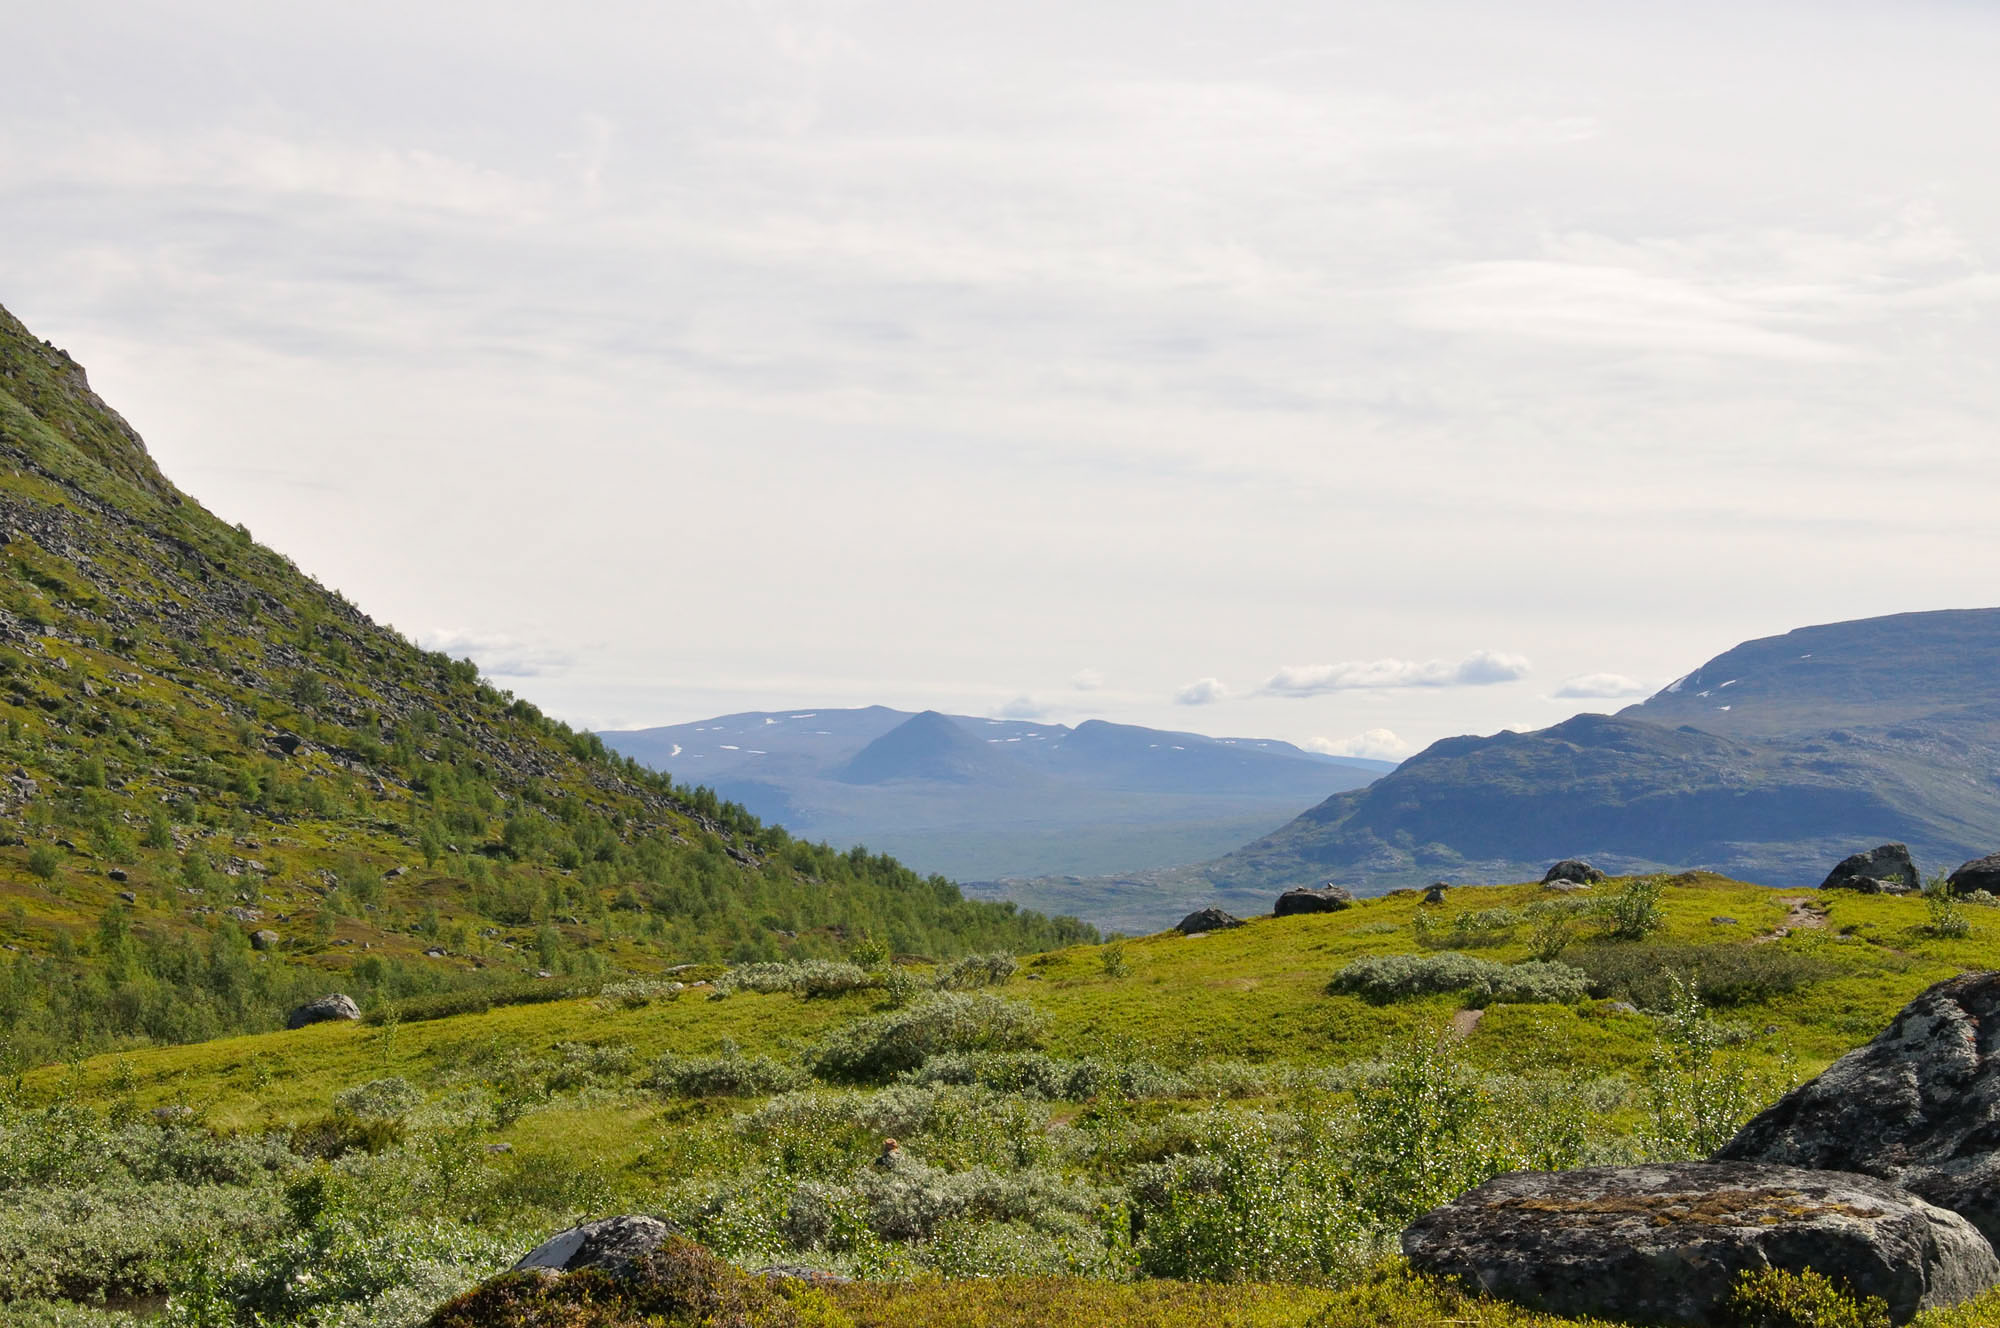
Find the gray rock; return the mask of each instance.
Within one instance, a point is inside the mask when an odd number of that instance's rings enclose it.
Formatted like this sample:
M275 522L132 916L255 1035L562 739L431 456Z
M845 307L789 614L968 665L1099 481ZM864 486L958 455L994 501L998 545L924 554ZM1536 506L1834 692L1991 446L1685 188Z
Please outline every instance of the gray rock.
M1425 892L1422 902L1426 904L1442 904L1445 900L1445 892L1448 887L1443 881L1432 884Z
M1564 880L1585 884L1599 883L1608 879L1605 873L1583 860L1567 859L1553 864L1544 875L1543 884Z
M642 1215L626 1215L597 1220L564 1230L537 1246L513 1266L513 1271L549 1270L555 1273L597 1269L614 1276L624 1274L674 1236L680 1235L678 1228L658 1218Z
M1980 889L2000 896L2000 853L1994 853L1965 863L1949 875L1948 882L1958 894L1967 894Z
M260 951L270 951L276 949L281 941L280 935L273 930L265 929L260 929L251 933L250 938L253 949Z
M1936 1204L1964 1215L1991 1240L2000 1239L2000 1096L2000 972L1965 974L1936 984L1907 1005L1872 1042L1845 1055L1815 1079L1794 1090L1743 1128L1717 1155L1718 1159L1752 1161L1865 1173L1889 1180Z
M118 891L117 898L123 902L129 904L136 905L136 894L131 891Z
M1184 934L1204 933L1243 925L1243 921L1217 907L1208 907L1189 914L1178 923L1176 929Z
M1740 925L1735 917L1724 915L1716 915L1711 917L1710 924L1716 926L1731 926Z
M1590 886L1585 883L1566 878L1557 878L1543 882L1543 888L1561 893L1570 893L1590 890Z
M1906 844L1889 843L1849 856L1836 865L1821 885L1821 889L1849 889L1869 893L1908 894L1921 890L1921 881Z
M359 1008L351 997L342 993L332 993L314 1000L291 1011L285 1024L288 1029L296 1029L315 1023L339 1020L356 1021L361 1017Z
M126 883L129 879L129 874L122 869L112 868L106 871L106 877L115 883Z
M1273 910L1275 916L1342 911L1355 905L1355 897L1352 892L1329 882L1315 889L1299 887L1285 891L1277 900Z
M1769 1268L1813 1270L1887 1302L1896 1322L1971 1298L2000 1280L2000 1262L1984 1237L1962 1218L1874 1177L1749 1163L1676 1163L1503 1175L1417 1220L1402 1235L1403 1252L1416 1269L1555 1314L1722 1328L1731 1287L1739 1272Z

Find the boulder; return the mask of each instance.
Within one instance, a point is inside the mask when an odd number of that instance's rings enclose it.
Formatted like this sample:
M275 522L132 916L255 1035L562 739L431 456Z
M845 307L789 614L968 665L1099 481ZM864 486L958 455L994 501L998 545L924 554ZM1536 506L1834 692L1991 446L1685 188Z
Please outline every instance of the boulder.
M595 1268L615 1277L626 1273L680 1231L669 1222L646 1215L626 1215L602 1219L567 1229L542 1242L514 1265L511 1271L547 1270L551 1272L570 1272Z
M1176 929L1184 934L1204 933L1243 925L1243 921L1217 907L1210 906L1189 914L1178 923Z
M1445 882L1436 882L1426 889L1422 902L1426 904L1442 904L1445 900L1445 892L1448 887Z
M1543 888L1561 893L1570 893L1590 890L1590 885L1574 880L1566 878L1558 878L1543 882Z
M1823 890L1848 889L1868 893L1909 894L1921 890L1921 881L1906 844L1889 843L1849 856L1836 865L1819 887Z
M1671 1163L1503 1175L1418 1219L1402 1234L1403 1251L1415 1269L1554 1314L1716 1328L1728 1323L1726 1304L1738 1273L1765 1269L1812 1270L1886 1302L1896 1322L1971 1298L2000 1280L2000 1263L1984 1236L1962 1218L1875 1177L1751 1163Z
M1277 900L1273 910L1274 916L1342 911L1355 905L1355 897L1351 891L1329 882L1317 888L1298 887L1285 891Z
M332 993L316 999L292 1010L286 1020L287 1029L296 1029L315 1023L339 1020L360 1020L361 1013L355 1001L348 995L341 993Z
M2000 853L1995 853L1964 863L1947 878L1956 893L1963 895L1978 890L2000 895Z
M277 932L267 929L260 929L251 933L250 940L254 949L260 951L268 951L275 950L281 942L281 937Z
M1717 1154L1717 1158L1859 1172L1887 1179L1938 1205L1964 1215L1991 1240L2000 1240L2000 1105L2000 972L1964 974L1934 985L1906 1006L1874 1040L1842 1057L1818 1077L1791 1092L1749 1123Z
M1583 860L1567 859L1553 864L1545 874L1542 883L1547 884L1561 880L1565 880L1585 884L1595 884L1608 879L1605 873Z

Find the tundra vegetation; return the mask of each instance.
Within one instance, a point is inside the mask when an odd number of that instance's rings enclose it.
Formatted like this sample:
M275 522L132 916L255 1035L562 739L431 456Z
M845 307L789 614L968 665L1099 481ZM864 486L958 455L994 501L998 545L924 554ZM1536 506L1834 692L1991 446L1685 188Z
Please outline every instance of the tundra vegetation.
M1962 968L2000 965L2000 914L1960 900L1967 931L1937 930L1924 897L1827 896L1823 926L1802 928L1784 895L1711 876L1599 886L1603 906L1563 906L1573 931L1560 960L1536 959L1538 886L1456 889L1445 906L1396 895L1334 914L1268 919L1194 939L1173 933L1023 956L988 952L937 964L896 963L882 946L856 943L849 958L721 965L536 999L439 1010L436 996L374 1000L368 1020L79 1057L10 1075L0 1122L0 1323L376 1325L442 1323L1019 1323L1567 1325L1409 1275L1395 1255L1395 1236L1411 1218L1504 1170L1704 1156L1781 1092L1875 1032L1921 988ZM686 1233L667 1286L485 1282L555 1229L612 1212L654 1212ZM1737 1298L1744 1325L1873 1324L1876 1311L1831 1284L1787 1276L1745 1283ZM740 1271L798 1264L858 1279L842 1286L767 1282ZM2000 1296L1922 1319L1927 1328L1993 1323ZM1479 935L1476 957L1434 944Z

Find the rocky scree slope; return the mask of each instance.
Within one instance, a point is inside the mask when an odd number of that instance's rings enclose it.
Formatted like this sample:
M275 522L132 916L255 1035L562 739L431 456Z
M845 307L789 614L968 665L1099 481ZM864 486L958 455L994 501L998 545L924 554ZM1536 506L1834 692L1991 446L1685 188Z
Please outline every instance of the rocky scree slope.
M799 843L705 790L673 784L480 680L473 664L422 650L176 490L159 471L135 431L92 391L81 366L0 310L0 816L13 831L0 857L0 1034L27 1057L110 1037L173 1040L273 1022L286 1003L367 955L359 982L419 991L493 970L522 974L832 949L867 931L900 948L946 951L1000 944L1025 949L1084 936L1087 929L964 899L942 879L922 879L888 859ZM386 963L429 955L428 971L397 978ZM268 930L271 952L251 963L244 935Z

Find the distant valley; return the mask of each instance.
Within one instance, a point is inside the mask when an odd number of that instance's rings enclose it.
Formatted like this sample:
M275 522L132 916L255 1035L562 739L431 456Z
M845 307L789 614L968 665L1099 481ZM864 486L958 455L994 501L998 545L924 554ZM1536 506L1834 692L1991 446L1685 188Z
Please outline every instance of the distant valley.
M1090 720L1076 726L871 708L746 712L682 725L598 734L613 750L716 792L796 834L891 853L916 868L964 881L1131 872L1205 861L1276 828L1329 795L1362 787L1394 768L1394 763L1320 755L1277 740L1216 738Z

